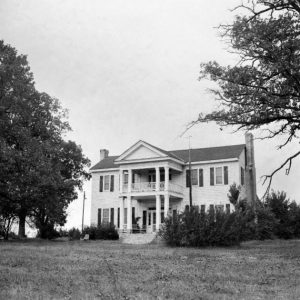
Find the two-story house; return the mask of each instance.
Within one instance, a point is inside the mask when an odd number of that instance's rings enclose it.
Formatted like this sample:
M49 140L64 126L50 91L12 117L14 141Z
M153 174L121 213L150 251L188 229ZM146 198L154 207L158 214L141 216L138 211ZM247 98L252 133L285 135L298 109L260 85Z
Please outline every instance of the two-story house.
M151 233L157 230L166 217L184 209L189 203L189 186L191 181L192 189L192 197L193 205L197 205L201 210L206 211L213 208L222 210L231 211L233 208L228 199L229 186L234 183L243 187L243 193L246 194L245 181L245 171L247 167L247 157L253 158L253 139L251 134L249 142L245 144L218 147L191 149L168 151L159 148L144 141L139 141L119 156L108 156L108 150L100 150L100 161L90 169L92 177L91 225L110 222L122 231L131 232L134 228L139 228ZM251 160L251 170L255 172L254 159ZM189 159L191 163L191 175L189 171Z

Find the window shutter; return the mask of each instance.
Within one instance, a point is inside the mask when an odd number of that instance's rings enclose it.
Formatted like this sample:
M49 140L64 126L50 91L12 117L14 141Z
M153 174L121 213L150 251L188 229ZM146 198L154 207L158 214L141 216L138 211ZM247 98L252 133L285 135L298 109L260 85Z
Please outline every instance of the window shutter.
M199 186L202 187L203 187L203 169L199 169Z
M110 191L113 192L114 190L114 175L111 175L110 186Z
M98 209L98 226L102 225L101 224L101 209Z
M224 185L228 185L228 166L224 166Z
M143 229L146 229L147 221L147 212L145 209L143 212Z
M117 223L118 228L120 228L120 208L118 208L118 212Z
M100 176L99 190L101 192L103 192L103 176Z
M214 168L210 168L210 185L213 186L214 184Z
M190 174L189 170L186 170L186 187L190 187Z
M135 224L135 207L132 207L132 224Z

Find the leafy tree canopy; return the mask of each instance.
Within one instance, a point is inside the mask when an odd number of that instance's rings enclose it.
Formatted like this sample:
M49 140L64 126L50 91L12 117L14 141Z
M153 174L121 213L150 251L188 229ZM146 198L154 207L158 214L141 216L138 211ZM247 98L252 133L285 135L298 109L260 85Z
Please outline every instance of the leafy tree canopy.
M64 224L66 217L66 209L69 203L77 197L77 188L82 189L83 179L89 179L91 175L84 169L90 165L90 160L83 155L81 147L71 141L66 142L63 138L64 134L71 129L67 119L67 112L61 106L58 100L45 93L38 92L35 88L32 74L28 65L26 56L18 54L14 48L0 40L0 170L0 199L2 204L2 212L9 210L19 217L19 234L24 236L25 217L31 217L35 224L41 228L46 224ZM9 201L10 205L3 205Z
M267 1L257 0L255 1L245 1L234 10L243 11L241 15L236 16L232 24L220 26L221 35L231 47L230 51L239 56L240 60L235 66L223 66L215 61L201 64L200 80L207 79L216 83L218 87L210 90L220 104L219 109L205 115L200 114L198 119L190 125L202 122L215 121L221 126L234 126L239 130L249 130L262 129L260 138L271 138L282 135L286 138L279 148L283 147L296 138L300 127L300 0L273 0ZM291 167L292 159L300 154L299 149L270 174L264 177L269 183L267 193L269 190L273 175L287 165L287 174Z

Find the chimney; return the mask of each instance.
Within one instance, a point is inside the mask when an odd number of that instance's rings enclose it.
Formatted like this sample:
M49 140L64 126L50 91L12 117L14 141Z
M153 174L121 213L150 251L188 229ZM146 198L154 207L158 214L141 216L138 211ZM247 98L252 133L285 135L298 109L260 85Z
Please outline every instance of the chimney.
M101 161L106 158L108 157L109 151L106 149L100 149L100 161Z
M256 195L256 172L254 154L254 149L253 134L249 132L246 132L245 136L246 148L246 163L245 176L246 194L247 200L251 206L252 205L255 209Z

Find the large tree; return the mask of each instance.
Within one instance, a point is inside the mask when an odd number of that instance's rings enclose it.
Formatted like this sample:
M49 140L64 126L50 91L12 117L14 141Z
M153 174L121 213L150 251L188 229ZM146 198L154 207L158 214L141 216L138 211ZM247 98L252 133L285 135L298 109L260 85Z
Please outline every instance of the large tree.
M0 40L0 170L0 206L8 201L13 204L14 213L19 218L19 236L25 236L25 219L31 216L37 225L42 224L38 221L38 212L51 205L52 210L45 210L53 224L58 223L63 223L63 219L56 216L65 215L66 206L77 197L76 188L81 188L83 179L90 178L85 169L89 165L89 161L82 153L81 148L72 142L65 142L62 137L70 128L66 118L66 112L61 106L58 100L36 90L34 85L33 76L28 65L26 56L18 54L14 48Z
M220 105L218 109L206 115L200 113L198 120L192 122L191 126L200 122L215 121L221 126L234 126L239 130L252 130L261 129L259 138L272 138L280 135L284 135L284 141L279 147L280 149L295 139L300 128L300 0L273 0L267 1L256 0L252 1L244 1L233 10L240 13L234 19L233 23L228 25L220 25L221 35L229 45L231 50L240 59L235 66L223 66L215 61L201 64L200 80L208 79L218 84L211 91ZM272 173L265 176L265 181L268 181L267 194L274 174L286 166L288 174L291 167L292 160L300 154L300 148L294 154L284 160Z

